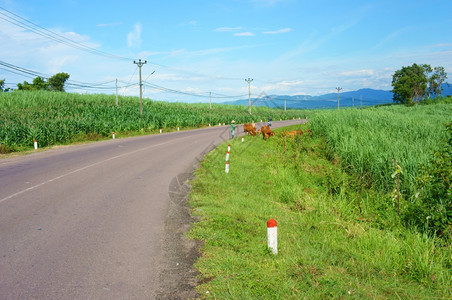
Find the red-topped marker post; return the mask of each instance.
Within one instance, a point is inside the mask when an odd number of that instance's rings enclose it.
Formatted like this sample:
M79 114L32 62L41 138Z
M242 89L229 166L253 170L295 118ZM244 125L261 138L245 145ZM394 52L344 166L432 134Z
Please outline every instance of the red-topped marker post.
M270 249L274 255L278 253L277 238L277 224L276 220L272 219L271 219L267 221L267 235L268 243L267 241L268 249Z

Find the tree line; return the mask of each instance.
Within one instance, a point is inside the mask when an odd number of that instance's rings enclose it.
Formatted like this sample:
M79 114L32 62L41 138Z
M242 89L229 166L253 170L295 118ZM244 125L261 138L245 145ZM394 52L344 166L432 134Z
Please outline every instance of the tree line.
M64 92L64 88L65 82L69 79L70 75L67 73L62 72L54 75L46 80L45 78L39 76L33 79L33 83L29 83L26 81L17 84L17 90L38 90L57 91ZM13 89L8 88L4 88L5 79L0 80L0 92L7 92Z

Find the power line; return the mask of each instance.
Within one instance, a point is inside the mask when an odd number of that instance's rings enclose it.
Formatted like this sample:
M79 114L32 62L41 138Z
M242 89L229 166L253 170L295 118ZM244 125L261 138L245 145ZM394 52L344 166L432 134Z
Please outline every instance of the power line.
M24 18L4 8L0 7L0 18L12 24L24 29L29 30L34 33L41 36L49 39L66 45L73 48L90 53L96 55L102 56L108 58L122 60L131 60L133 59L105 52L83 44L68 38L43 27Z
M249 98L249 113L251 116L251 100L250 85L253 80L254 79L247 78L249 79L245 79L245 80L248 84L248 91L249 93L248 92Z

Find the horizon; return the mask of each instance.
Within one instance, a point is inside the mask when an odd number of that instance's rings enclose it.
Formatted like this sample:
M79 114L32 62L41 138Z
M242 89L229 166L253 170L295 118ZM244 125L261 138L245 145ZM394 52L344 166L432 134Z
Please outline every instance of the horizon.
M341 93L362 89L391 90L392 76L396 70L414 63L445 67L446 72L452 69L452 41L445 28L452 28L452 19L449 13L452 3L446 0L438 0L433 7L430 1L372 1L364 3L358 0L339 3L335 1L312 2L295 0L165 1L114 3L103 1L78 1L74 0L37 2L0 0L0 44L9 46L0 48L0 60L19 68L13 69L0 66L0 79L6 79L6 87L14 88L24 81L30 82L37 74L49 77L62 71L70 75L66 91L80 93L115 93L115 79L119 81L119 94L125 96L139 96L137 59L148 62L142 66L143 97L166 102L209 102L211 96L214 103L248 98L248 83L244 80L251 77L250 88L252 99L264 95L304 95L317 96L335 92L336 87L342 87Z

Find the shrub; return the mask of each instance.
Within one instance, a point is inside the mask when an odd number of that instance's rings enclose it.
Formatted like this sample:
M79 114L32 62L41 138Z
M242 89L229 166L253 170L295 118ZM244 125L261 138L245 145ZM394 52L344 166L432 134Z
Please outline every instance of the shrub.
M452 122L446 125L449 136L446 144L440 151L436 151L428 164L421 166L420 175L416 178L416 182L419 192L414 196L414 200L408 205L406 213L404 217L406 223L411 223L417 227L431 233L441 236L452 236L452 191L451 187L452 177Z

